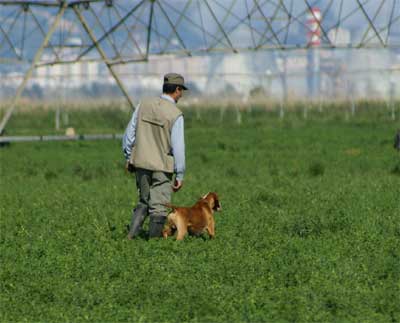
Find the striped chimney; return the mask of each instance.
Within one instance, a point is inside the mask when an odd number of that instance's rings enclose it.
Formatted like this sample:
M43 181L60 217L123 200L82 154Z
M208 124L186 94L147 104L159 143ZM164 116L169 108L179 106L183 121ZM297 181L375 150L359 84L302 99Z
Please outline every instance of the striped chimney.
M319 46L321 43L321 30L320 26L322 18L321 12L319 8L315 7L313 7L307 16L307 22L306 22L308 29L307 35L308 45L312 47L315 46Z

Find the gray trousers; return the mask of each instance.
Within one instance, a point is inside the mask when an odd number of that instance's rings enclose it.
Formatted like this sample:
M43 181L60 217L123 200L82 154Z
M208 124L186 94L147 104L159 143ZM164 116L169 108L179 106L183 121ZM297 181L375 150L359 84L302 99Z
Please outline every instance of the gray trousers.
M167 216L167 208L163 204L169 203L171 202L173 174L156 171L152 171L143 169L136 169L136 183L139 194L139 198L137 207L142 208L146 207L150 216L155 215Z

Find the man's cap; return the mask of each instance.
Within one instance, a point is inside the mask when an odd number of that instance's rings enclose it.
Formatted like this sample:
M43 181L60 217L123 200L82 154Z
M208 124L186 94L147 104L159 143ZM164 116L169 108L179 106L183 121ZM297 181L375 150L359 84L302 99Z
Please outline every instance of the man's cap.
M184 90L188 90L188 89L184 84L184 79L182 75L175 73L169 73L164 76L164 84L170 84L177 85L181 86Z

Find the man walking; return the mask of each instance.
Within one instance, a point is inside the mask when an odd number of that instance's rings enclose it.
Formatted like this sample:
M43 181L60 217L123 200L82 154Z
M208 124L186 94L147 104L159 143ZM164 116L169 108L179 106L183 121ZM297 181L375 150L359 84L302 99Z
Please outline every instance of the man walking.
M400 130L399 128L395 136L394 143L394 148L400 152Z
M163 94L159 97L144 99L136 108L124 134L123 141L123 149L126 160L126 169L136 172L136 183L139 195L137 205L133 212L130 228L127 238L132 239L139 234L146 216L150 216L149 229L149 238L161 237L167 214L166 203L170 203L172 191L176 192L182 187L185 167L184 121L182 112L175 106L183 94L183 90L187 90L184 84L184 79L181 75L174 73L164 75Z

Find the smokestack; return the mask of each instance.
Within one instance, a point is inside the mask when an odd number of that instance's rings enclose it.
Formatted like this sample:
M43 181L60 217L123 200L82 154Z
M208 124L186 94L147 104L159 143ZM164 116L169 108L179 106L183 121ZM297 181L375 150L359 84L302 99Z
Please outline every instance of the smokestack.
M306 23L307 29L307 37L308 45L310 48L307 53L307 58L308 64L307 68L308 76L307 80L308 84L308 93L310 98L315 98L319 95L320 89L320 64L319 47L321 43L321 30L320 26L322 19L322 17L320 9L316 7L313 7L308 14Z
M315 7L310 10L307 16L307 20L306 24L308 28L307 35L308 45L312 47L316 47L320 46L321 42L321 30L320 26L322 18L321 12L319 8Z

